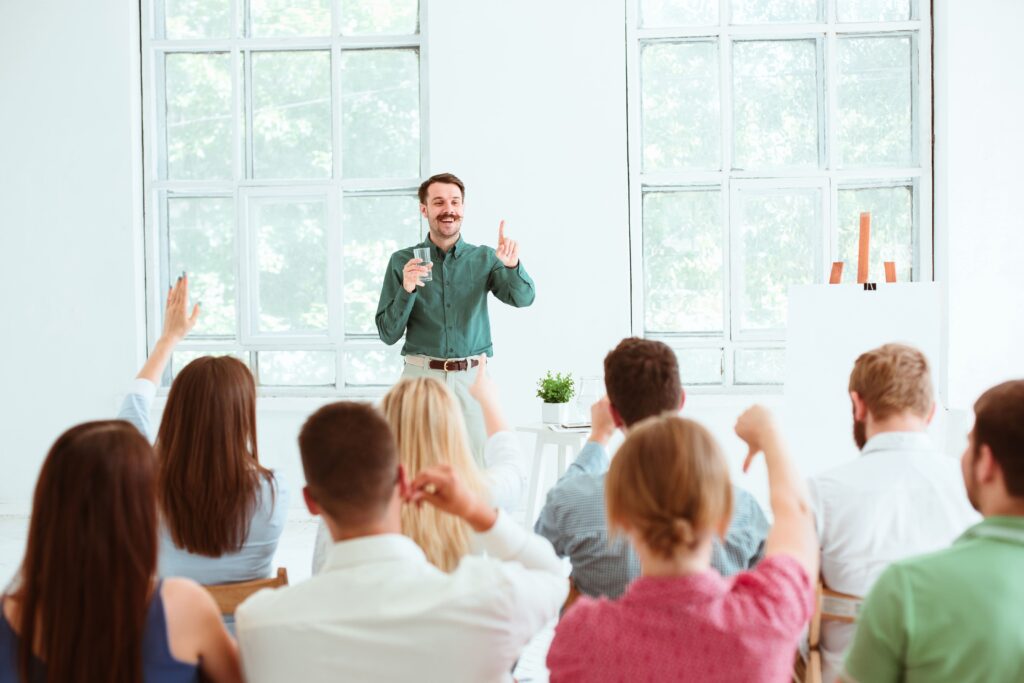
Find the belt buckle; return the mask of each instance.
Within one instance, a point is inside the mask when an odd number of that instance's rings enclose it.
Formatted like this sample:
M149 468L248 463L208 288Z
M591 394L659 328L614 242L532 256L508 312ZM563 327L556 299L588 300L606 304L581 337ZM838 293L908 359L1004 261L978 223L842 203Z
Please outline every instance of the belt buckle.
M454 361L450 359L446 359L444 360L443 371L445 372L449 372L449 366L448 368L449 363L457 363L457 361Z

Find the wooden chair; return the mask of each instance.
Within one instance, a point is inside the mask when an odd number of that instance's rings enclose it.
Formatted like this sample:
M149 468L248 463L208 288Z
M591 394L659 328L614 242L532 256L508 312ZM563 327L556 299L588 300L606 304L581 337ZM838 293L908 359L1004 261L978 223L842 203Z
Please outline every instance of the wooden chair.
M240 604L252 594L264 588L276 588L288 585L287 570L283 567L277 569L277 575L271 578L229 583L209 585L204 586L213 597L223 615L233 615Z
M854 623L858 614L863 601L860 597L837 592L827 588L819 580L816 589L815 611L810 624L808 634L809 653L806 665L806 672L803 679L804 683L822 683L822 668L820 646L821 625L822 621L833 621L843 623Z
M560 611L560 615L564 614L575 601L580 597L581 593L576 586L573 580L569 577L569 592L565 601Z

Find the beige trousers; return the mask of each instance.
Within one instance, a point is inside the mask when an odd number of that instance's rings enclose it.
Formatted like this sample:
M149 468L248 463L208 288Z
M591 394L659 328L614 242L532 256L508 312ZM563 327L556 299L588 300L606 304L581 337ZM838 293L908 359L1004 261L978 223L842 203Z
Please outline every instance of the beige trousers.
M480 406L477 402L469 393L469 387L476 379L478 368L473 368L463 371L452 371L448 372L422 367L406 362L403 369L402 377L432 377L444 383L455 395L462 409L469 438L469 445L474 458L481 468L485 467L483 455L486 438L486 431Z

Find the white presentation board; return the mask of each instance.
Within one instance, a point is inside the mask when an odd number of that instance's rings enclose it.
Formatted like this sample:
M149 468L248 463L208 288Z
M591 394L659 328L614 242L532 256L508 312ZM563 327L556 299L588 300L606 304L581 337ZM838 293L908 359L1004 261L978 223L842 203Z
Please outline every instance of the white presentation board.
M879 283L875 291L865 291L862 285L807 285L791 287L789 293L784 407L781 419L785 435L801 472L807 476L850 460L859 454L852 436L852 412L847 386L854 361L863 352L889 342L907 343L922 350L930 362L934 386L937 391L941 357L941 291L936 283ZM942 448L944 439L941 405L931 429L936 448Z

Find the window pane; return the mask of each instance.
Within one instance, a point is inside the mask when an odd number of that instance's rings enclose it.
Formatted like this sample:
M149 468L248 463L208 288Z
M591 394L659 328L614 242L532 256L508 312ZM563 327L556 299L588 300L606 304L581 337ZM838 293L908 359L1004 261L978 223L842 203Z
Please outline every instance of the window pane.
M812 40L781 40L777 41L737 41L733 47L735 136L734 141L734 168L749 169L772 167L819 167L817 53L816 42Z
M389 348L352 349L345 352L345 386L349 387L366 386L392 386L400 377L403 366L403 360L397 345Z
M345 334L376 334L375 316L384 274L391 254L401 248L408 247L421 241L417 197L389 196L349 196L343 200L343 231Z
M335 384L335 353L330 351L259 351L258 356L259 380L260 386L329 386Z
M227 53L200 53L194 54L172 53L165 56L167 174L170 179L229 179L233 176L232 153L232 105L231 58Z
M288 36L322 36L329 35L331 22L330 9L328 0L249 0L249 13L251 25L251 35L255 37Z
M911 187L892 187L864 189L840 189L838 193L838 233L839 259L844 260L843 282L856 282L857 264L859 248L859 214L867 210L872 216L870 240L869 281L885 282L883 261L896 261L897 281L906 282L912 281L913 251L913 196Z
M419 67L417 50L360 50L344 52L342 56L343 175L347 178L419 178L420 125L419 120Z
M330 54L326 51L300 51L296 52L257 52L252 55L253 157L253 174L260 178L322 178L331 176L331 103Z
M819 20L819 0L732 0L731 11L732 24L743 24L777 22L815 22Z
M869 38L844 38L839 41L838 59L840 72L838 97L839 115L837 161L843 166L872 165L906 166L912 164L912 108L911 39L907 37L873 37Z
M229 0L163 0L165 19L165 37L169 39L186 39L223 38L230 36L230 23L231 13Z
M840 22L868 22L903 21L911 19L911 0L838 0L837 9L837 17Z
M326 227L327 217L326 202L322 200L264 198L252 201L252 223L255 240L258 274L258 314L255 325L261 332L295 332L304 333L326 331L328 322L326 287Z
M197 358L209 356L218 357L231 356L241 361L249 368L249 354L245 352L201 351L176 351L172 354L170 366L172 379L178 375L183 368Z
M739 249L738 266L740 270L738 299L739 329L744 330L782 330L785 325L789 285L814 282L816 255L815 249L821 229L821 197L818 189L785 189L787 190L740 191L739 214L735 219L739 239L733 242Z
M783 384L785 368L785 349L736 349L734 357L734 383L747 385L756 384Z
M418 29L418 0L341 0L341 11L342 31L343 35L375 34L415 34Z
M169 249L169 270L172 280L183 271L188 272L191 303L201 302L201 313L190 336L236 335L235 250L234 200L230 198L172 198L167 199L167 210Z
M689 42L646 45L642 51L642 124L643 168L645 172L690 169L720 169L720 124L718 53L717 43L707 41Z
M659 27L718 24L718 0L641 0L641 24L645 27Z
M722 371L722 358L723 350L719 348L674 348L678 361L681 380L684 387L696 385L708 385L721 384L723 380Z
M723 254L720 191L651 192L644 195L643 216L645 326L647 331L674 332L696 332L719 331L723 330Z

